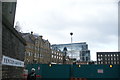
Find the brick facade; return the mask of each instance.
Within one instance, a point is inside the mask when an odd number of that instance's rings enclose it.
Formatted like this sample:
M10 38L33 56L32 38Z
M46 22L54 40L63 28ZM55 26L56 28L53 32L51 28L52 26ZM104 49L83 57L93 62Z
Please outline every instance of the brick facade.
M13 24L14 26L14 21L15 13L16 3L14 2L5 2L3 3L2 4L2 55L9 57L13 59L20 60L20 61L24 61L25 43L25 41L17 31L15 30ZM2 65L2 79L18 78L21 78L22 73L23 69L23 67L10 66L6 65Z
M41 37L43 36L37 36L32 33L31 34L29 33L22 33L23 38L26 40L27 46L26 44L25 58L25 62L26 64L37 63L46 64L50 63L51 55L51 53L50 44L48 40L45 40Z
M53 50L52 49L51 59L51 63L62 64L63 64L63 53L61 51Z

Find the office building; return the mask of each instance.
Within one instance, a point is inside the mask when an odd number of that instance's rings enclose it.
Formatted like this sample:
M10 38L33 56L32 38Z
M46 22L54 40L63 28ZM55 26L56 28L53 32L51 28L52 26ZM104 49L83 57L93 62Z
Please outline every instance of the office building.
M62 52L65 47L67 48L67 52L66 50L67 53L67 56L69 56L69 58L78 60L79 61L90 61L90 50L88 50L88 44L85 43L87 42L81 42L83 43L79 43L65 44L56 44L52 45L52 48L55 49L60 49Z
M97 64L120 64L120 52L97 52Z

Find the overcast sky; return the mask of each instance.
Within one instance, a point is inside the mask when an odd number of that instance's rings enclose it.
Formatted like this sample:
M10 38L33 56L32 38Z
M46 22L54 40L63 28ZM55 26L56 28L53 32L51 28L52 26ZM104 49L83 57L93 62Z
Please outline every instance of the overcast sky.
M82 42L87 42L89 49L91 52L91 58L92 60L96 60L96 52L107 51L118 51L118 0L33 0L17 0L16 17L15 21L19 21L21 27L23 32L30 32L32 31L37 34L42 35L44 39L48 39L49 40L51 44L64 44L72 42L70 41L71 35L70 37L70 32L73 32L73 43Z

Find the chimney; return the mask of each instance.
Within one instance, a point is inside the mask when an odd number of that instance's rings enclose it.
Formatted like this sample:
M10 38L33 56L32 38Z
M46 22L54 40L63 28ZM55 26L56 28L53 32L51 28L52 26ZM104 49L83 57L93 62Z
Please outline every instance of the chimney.
M42 39L43 36L42 35L38 36Z

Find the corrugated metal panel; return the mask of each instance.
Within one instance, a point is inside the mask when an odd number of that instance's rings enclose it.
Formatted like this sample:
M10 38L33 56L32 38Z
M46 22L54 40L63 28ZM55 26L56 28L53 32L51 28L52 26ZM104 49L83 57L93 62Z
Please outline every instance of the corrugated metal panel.
M42 77L45 78L69 78L70 76L70 69L69 65L52 65L50 66L45 64L43 65L42 66Z
M77 65L73 65L73 75L74 77L78 77L85 78L83 77L88 78L120 78L120 66L118 65L113 65L111 68L110 65L81 65L80 67Z
M88 78L87 80L91 79L89 80L95 79L93 80L97 79L100 80L98 79L102 79L104 80L105 77L105 79L109 78L110 80L110 78L118 80L116 79L120 80L117 78L120 78L120 65L112 65L112 67L109 66L111 65L60 65L56 64L49 66L51 65L45 64L30 64L32 65L27 65L27 69L30 71L33 66L36 70L37 75L41 75L43 79L44 78L51 79L51 78L55 79L62 78L66 79L70 78L69 79L72 77L73 78Z

